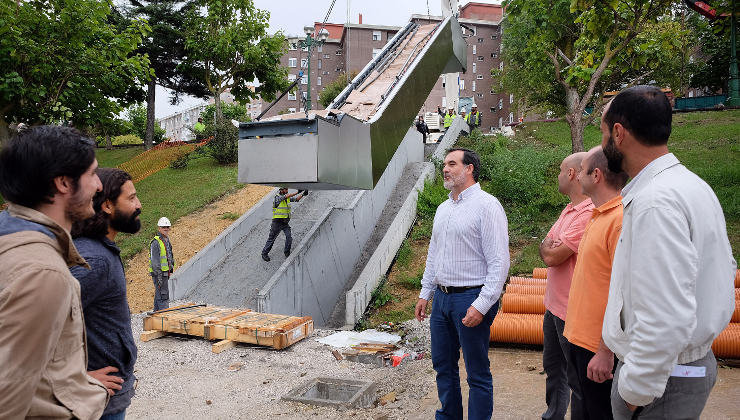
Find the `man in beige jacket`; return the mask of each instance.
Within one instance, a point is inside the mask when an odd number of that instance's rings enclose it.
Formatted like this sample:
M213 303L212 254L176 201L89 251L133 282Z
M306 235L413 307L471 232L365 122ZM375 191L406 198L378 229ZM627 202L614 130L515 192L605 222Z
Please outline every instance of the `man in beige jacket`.
M73 221L93 216L92 197L103 188L95 171L97 167L93 142L74 129L65 127L41 126L21 131L5 145L0 153L0 193L9 204L8 209L0 214L0 419L18 419L28 417L96 419L100 417L108 399L108 393L102 383L87 374L87 345L81 308L79 284L67 267L75 265L88 266L77 252L69 234Z

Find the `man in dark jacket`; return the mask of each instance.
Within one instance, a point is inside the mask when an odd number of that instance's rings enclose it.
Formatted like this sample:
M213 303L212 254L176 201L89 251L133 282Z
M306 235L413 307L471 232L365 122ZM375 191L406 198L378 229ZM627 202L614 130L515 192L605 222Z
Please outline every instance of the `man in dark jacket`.
M133 233L139 232L141 207L134 185L129 174L119 169L105 168L97 171L103 186L102 191L97 193L93 199L94 217L73 224L72 233L75 245L91 268L74 267L70 270L80 283L82 306L89 349L88 369L90 375L100 380L113 393L103 413L102 419L123 419L134 394L134 366L137 356L137 350L131 328L131 317L127 299L125 275L119 249L114 241L118 232Z

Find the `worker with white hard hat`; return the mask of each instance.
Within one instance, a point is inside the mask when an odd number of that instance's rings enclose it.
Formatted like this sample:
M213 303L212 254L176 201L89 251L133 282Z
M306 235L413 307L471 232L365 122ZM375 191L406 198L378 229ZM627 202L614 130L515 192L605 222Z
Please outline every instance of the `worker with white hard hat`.
M150 244L150 252L149 271L152 277L155 289L154 300L154 310L156 311L169 308L169 277L174 272L175 266L175 262L169 237L171 226L170 220L166 217L161 217L158 222L158 232Z
M475 128L480 127L481 123L481 116L476 104L474 102L471 107L471 111L465 117L466 123L470 126L471 130Z

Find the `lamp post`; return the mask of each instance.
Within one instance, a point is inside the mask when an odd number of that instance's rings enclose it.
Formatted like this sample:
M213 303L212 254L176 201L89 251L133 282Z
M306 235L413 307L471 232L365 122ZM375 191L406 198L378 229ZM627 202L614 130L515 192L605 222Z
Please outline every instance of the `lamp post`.
M311 109L311 82L310 73L311 75L310 64L312 47L321 45L325 42L329 35L327 30L322 29L318 35L318 37L314 37L315 29L313 26L307 26L303 28L306 35L306 39L301 41L301 47L307 49L307 73L308 81L306 104L306 113Z

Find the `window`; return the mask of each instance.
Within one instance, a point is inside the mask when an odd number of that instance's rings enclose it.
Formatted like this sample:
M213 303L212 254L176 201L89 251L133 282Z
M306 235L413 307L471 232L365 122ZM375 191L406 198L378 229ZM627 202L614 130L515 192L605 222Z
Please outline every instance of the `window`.
M501 109L503 108L503 99L499 99L499 101L498 108Z
M505 63L501 62L499 64L499 69L502 70L504 69L504 64Z
M459 80L459 90L464 90L465 88L465 80L461 80L463 79Z
M303 75L305 76L302 76L301 80L301 84L303 85L307 85L308 83L308 75Z
M317 64L318 69L322 69L322 60L320 59L318 59Z
M477 28L473 26L471 26L471 33L474 37L477 33Z
M336 49L335 55L340 56L342 55L342 51L343 50L339 49L337 51Z
M478 43L483 43L483 38L478 38Z
M288 76L288 80L292 82L296 80L296 75L294 74L289 74Z
M293 41L294 42L289 42L289 50L293 51L297 50L297 42Z
M382 35L381 31L373 31L372 36L372 40L375 41L381 41Z
M491 35L491 39L495 40L496 39L498 38L498 34L496 33L495 33Z
M477 45L473 45L472 48L472 54L475 55L477 54L476 49Z
M290 108L288 108L288 110L290 113L294 113L296 112L296 108L292 107Z
M498 121L499 128L503 126L503 121L501 117L499 117L499 123Z
M304 108L302 106L300 109L299 107L299 112L302 113L304 112Z
M330 55L328 54L324 54L323 58L325 59L329 59L330 57Z
M484 57L482 56L478 56L478 61L484 61Z
M302 98L305 102L306 101L308 96L307 97L308 92L304 91L303 93L302 91Z
M491 58L497 58L498 56L498 54L494 52L491 53Z
M510 102L508 103L512 104L514 100L514 95L512 94L510 94Z
M476 76L476 79L481 80L483 79L483 75L480 74Z
M301 68L306 68L308 64L308 59L306 58L302 58L301 61Z
M509 123L513 123L513 113L510 113L509 116Z
M377 55L383 50L381 49L374 48L372 51L372 57L373 59L377 57Z
M297 67L297 59L295 58L289 58L288 61L288 66L293 68Z
M337 72L341 72L341 68L339 67L338 67L334 70Z
M296 93L294 92L289 92L288 95L288 100L295 101L296 99Z
M325 75L329 75L329 71L324 71L323 75L324 74Z
M322 52L323 50L323 44L319 44L317 47L317 52Z
M320 76L318 77L317 78L317 86L321 86L321 81L322 81Z
M491 113L495 113L496 111L496 107L490 107L490 111Z
M476 62L472 63L472 73L475 74L476 72L476 63L474 63Z
M482 93L478 93L476 94L478 98L482 98L483 96L483 94Z
M474 93L476 90L476 81L472 81L471 85L471 89Z
M496 93L492 90L490 90L490 94L493 95Z

